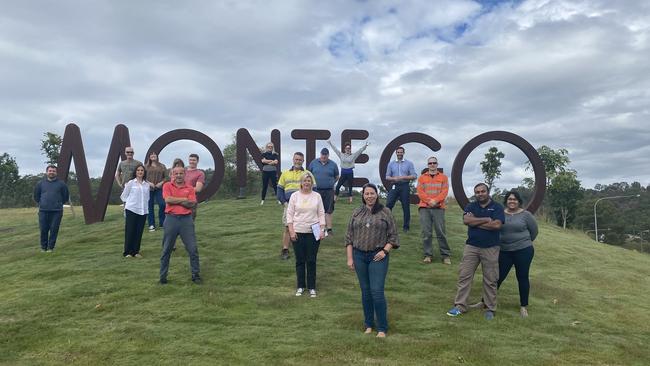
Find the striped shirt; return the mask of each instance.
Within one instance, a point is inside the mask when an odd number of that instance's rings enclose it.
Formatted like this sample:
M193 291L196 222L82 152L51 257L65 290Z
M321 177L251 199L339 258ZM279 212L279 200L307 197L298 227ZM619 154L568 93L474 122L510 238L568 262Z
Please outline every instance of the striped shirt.
M385 207L374 215L365 205L354 211L350 220L347 231L345 240L346 246L351 245L355 248L364 251L370 251L383 248L388 243L392 244L393 248L399 247L399 240L394 219L390 210Z

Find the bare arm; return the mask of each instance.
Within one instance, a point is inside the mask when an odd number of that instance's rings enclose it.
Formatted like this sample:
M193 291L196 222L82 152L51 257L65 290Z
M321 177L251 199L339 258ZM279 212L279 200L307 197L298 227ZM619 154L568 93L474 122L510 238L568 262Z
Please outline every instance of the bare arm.
M488 217L476 217L471 213L466 213L463 217L463 223L468 226L475 227L480 226L480 225L489 223L492 220Z
M493 231L497 231L501 229L502 223L500 220L491 220L487 223L478 225L478 227L487 230Z

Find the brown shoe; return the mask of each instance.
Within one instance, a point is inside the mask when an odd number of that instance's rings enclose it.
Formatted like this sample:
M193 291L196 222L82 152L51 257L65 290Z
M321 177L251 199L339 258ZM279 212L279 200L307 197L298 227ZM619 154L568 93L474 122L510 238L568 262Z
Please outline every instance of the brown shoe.
M432 258L429 256L425 256L423 260L423 263L428 264L432 263Z
M446 265L450 265L452 264L450 259L449 257L445 257L444 259L443 257L442 263Z

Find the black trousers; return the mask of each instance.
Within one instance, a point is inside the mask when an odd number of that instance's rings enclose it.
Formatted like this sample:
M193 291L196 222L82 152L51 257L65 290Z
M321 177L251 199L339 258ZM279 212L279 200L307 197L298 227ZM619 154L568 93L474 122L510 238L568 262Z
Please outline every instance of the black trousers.
M296 266L297 288L301 288L316 289L316 262L320 241L315 239L313 233L297 233L297 240L293 244ZM305 279L305 271L306 273L306 282Z
M340 191L340 188L347 183L348 196L352 196L353 181L354 177L354 173L342 173L339 179L335 189L335 195L338 196Z
M275 171L262 171L263 175L262 176L262 188L261 199L264 200L266 196L269 183L270 181L273 189L273 193L275 194L277 190L277 172Z
M497 287L498 288L506 278L513 265L514 265L519 288L520 302L520 306L528 306L530 286L529 277L529 271L534 255L534 249L533 245L528 247L514 251L500 251L499 256L499 277Z
M139 253L141 245L141 241L147 215L139 215L129 210L125 210L126 215L125 224L125 238L123 255L134 255Z

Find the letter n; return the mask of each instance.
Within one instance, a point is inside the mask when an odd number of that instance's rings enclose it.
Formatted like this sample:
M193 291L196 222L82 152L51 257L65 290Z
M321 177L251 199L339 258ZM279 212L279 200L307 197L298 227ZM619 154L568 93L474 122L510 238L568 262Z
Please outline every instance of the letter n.
M248 130L244 128L240 128L236 134L236 156L237 178L237 182L239 189L239 194L238 198L243 198L247 182L248 158L247 151L251 156L261 171L263 165L262 162L262 155L258 146L253 139ZM280 131L274 128L271 132L271 142L273 143L277 153L281 157L280 152L281 146ZM278 164L277 169L279 174L281 168L280 164Z
M80 131L78 126L72 123L66 126L58 162L58 170L59 178L67 182L72 160L74 158L75 167L79 188L80 199L84 214L85 224L91 224L105 220L104 219L111 192L118 163L124 157L124 149L130 145L129 131L125 125L119 124L115 127L96 199L92 197L90 178Z

